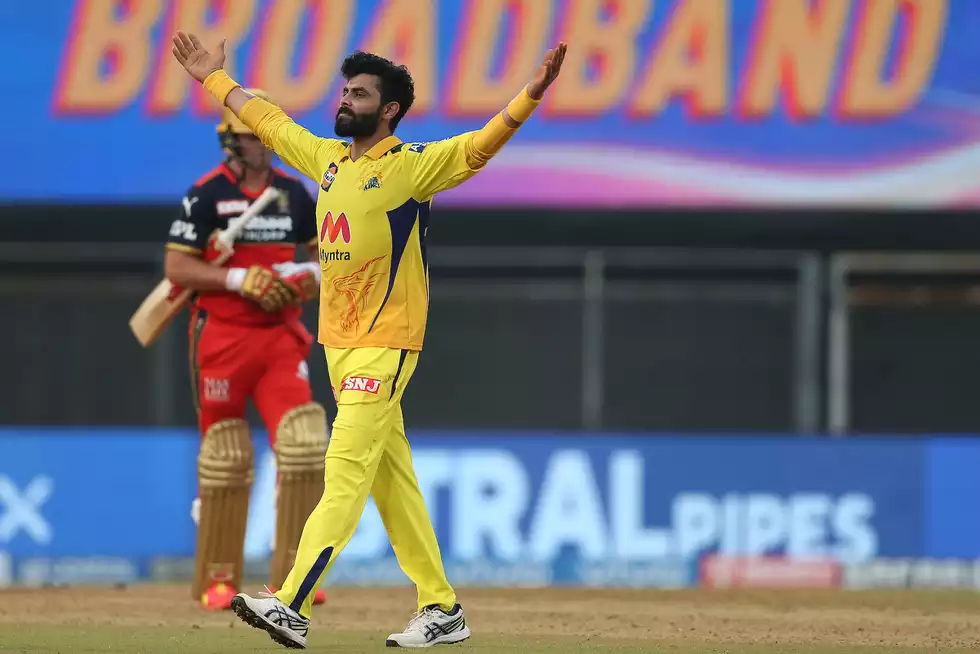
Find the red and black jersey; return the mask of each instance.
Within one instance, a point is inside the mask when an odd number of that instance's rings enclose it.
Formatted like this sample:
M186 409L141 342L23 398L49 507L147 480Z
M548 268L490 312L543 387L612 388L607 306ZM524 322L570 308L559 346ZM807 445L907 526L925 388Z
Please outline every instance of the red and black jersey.
M309 192L300 181L274 168L269 183L282 192L279 198L268 205L260 215L254 218L233 245L234 253L225 266L246 268L253 265L273 266L278 263L294 261L297 246L317 243L315 204ZM196 182L183 198L179 214L171 226L167 242L168 248L198 255L209 261L219 254L214 247L214 236L228 226L229 219L239 217L261 192L249 193L240 187L233 172L223 163ZM250 300L228 291L197 293L194 304L214 317L243 324L274 324L298 317L302 311L299 307L292 307L275 314L268 314Z

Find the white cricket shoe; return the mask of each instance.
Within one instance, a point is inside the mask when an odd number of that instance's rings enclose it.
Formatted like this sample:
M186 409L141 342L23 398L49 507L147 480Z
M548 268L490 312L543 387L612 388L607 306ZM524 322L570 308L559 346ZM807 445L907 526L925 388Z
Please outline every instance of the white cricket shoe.
M306 648L309 620L301 616L283 603L271 593L259 593L260 597L255 598L240 592L231 600L231 608L238 617L251 626L266 631L273 640L284 647L302 649Z
M429 606L420 611L408 624L403 632L389 635L386 641L386 647L425 648L440 644L460 643L470 637L471 633L466 623L465 617L461 606L457 603L450 612L446 612L437 606Z

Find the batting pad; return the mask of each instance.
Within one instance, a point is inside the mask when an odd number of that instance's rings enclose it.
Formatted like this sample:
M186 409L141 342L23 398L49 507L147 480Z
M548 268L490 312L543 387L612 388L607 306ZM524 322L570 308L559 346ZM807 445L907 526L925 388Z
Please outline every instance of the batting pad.
M310 403L295 408L285 413L278 426L275 442L278 472L278 487L276 507L275 545L270 570L270 587L280 588L293 565L300 538L306 521L324 492L324 462L328 439L328 432L325 409L317 403Z
M198 462L199 491L201 503L197 536L195 570L192 592L195 599L201 601L202 595L212 583L224 582L240 590L244 560L244 545L250 490L252 482L254 454L247 422L241 419L229 419L218 422L211 426L203 437Z

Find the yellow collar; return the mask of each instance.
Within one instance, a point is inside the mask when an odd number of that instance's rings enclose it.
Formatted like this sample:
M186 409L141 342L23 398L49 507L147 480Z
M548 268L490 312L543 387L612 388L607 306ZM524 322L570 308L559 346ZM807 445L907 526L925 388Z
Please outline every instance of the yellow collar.
M394 135L390 135L377 143L361 156L372 160L376 160L396 146L402 143L401 139ZM350 150L353 143L349 143L343 159L350 159Z

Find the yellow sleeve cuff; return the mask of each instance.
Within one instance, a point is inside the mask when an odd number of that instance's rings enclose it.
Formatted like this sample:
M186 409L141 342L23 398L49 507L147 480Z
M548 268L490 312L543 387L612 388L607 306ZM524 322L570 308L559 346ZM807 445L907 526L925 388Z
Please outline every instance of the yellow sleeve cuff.
M526 122L540 103L540 100L536 100L531 97L528 92L527 86L525 86L521 93L510 102L507 107L507 113L516 121L520 123Z
M218 69L209 74L203 83L204 88L223 106L228 95L236 88L240 87L240 84L232 79L223 69Z

